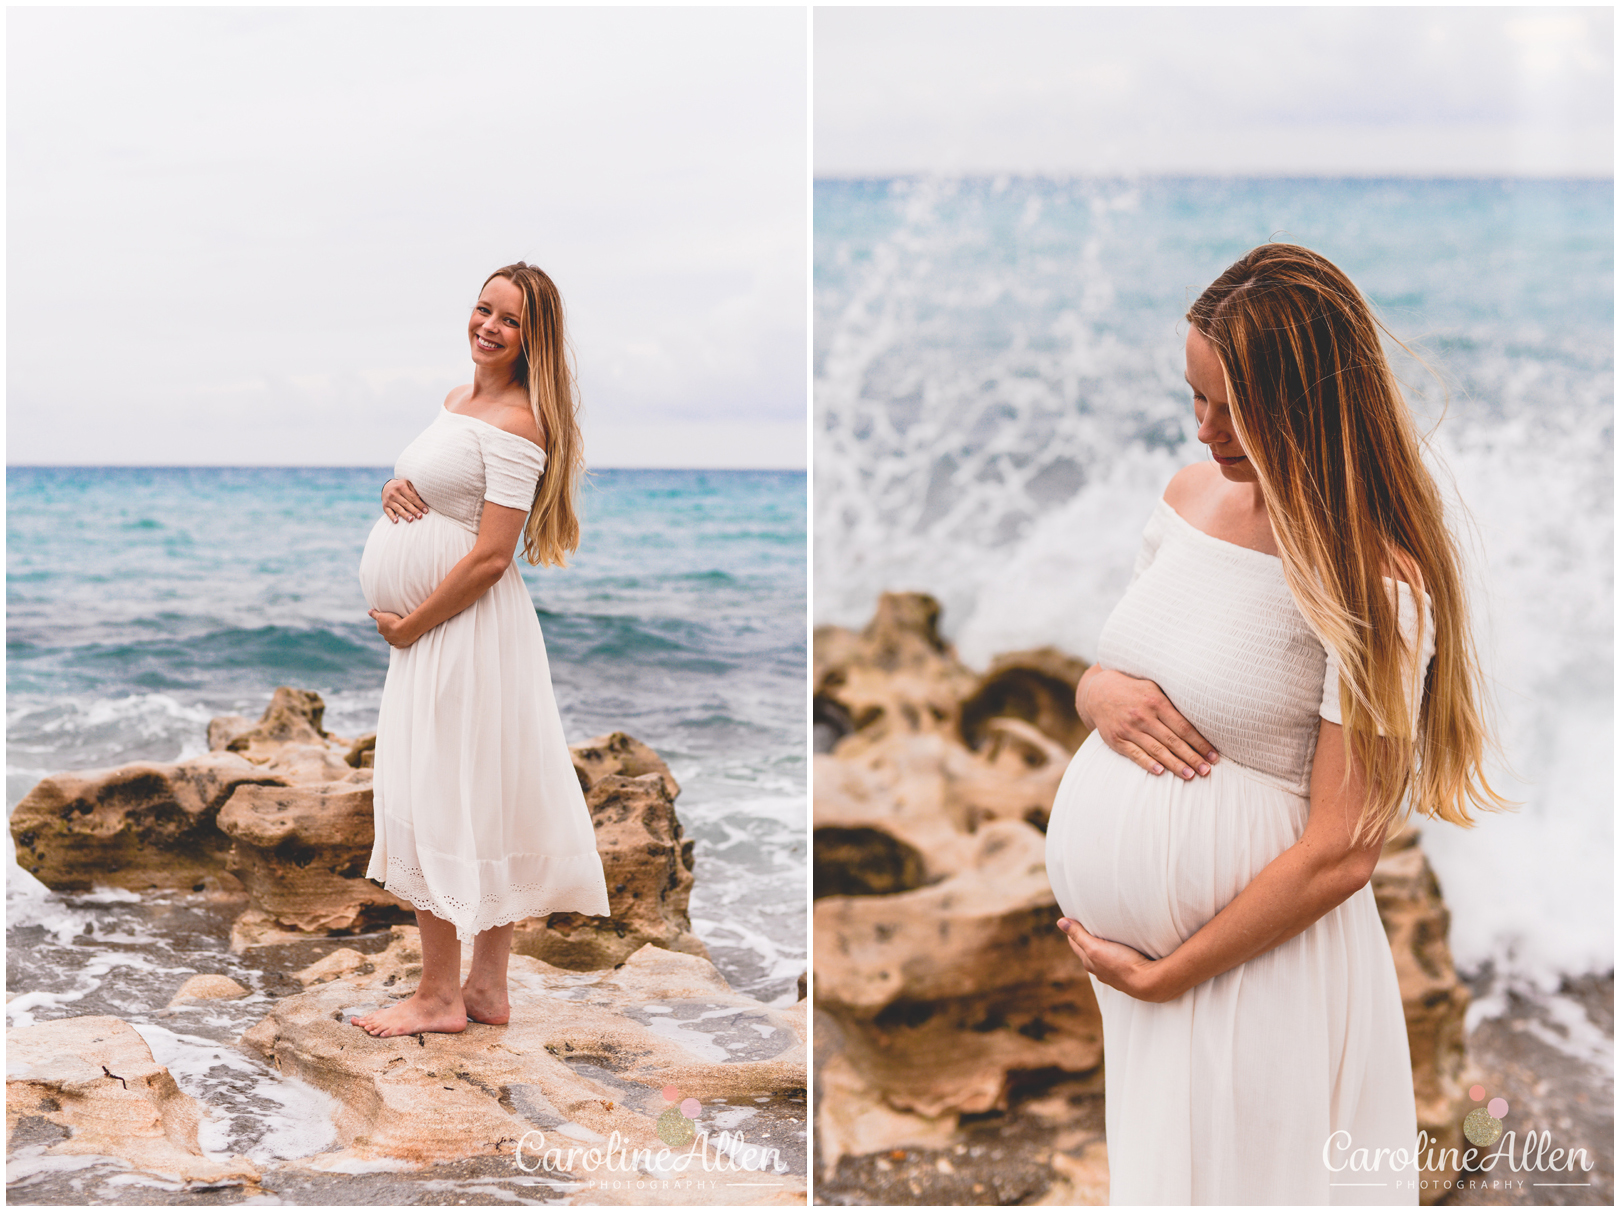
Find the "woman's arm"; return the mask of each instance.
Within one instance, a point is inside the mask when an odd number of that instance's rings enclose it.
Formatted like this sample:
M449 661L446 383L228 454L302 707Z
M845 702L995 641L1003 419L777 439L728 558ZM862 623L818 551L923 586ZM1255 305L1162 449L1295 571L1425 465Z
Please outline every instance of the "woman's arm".
M379 632L394 647L408 647L424 634L469 607L498 581L512 561L516 545L528 515L527 511L499 505L485 501L478 533L473 549L456 564L427 598L406 617L375 609L370 611Z
M1208 774L1218 756L1213 746L1185 719L1155 682L1093 665L1082 676L1076 688L1075 706L1082 721L1101 735L1108 747L1157 776L1169 768L1186 779Z
M1080 924L1064 918L1060 925L1088 971L1104 983L1143 1001L1170 1001L1187 990L1273 948L1300 933L1365 885L1370 879L1382 848L1383 832L1362 846L1351 846L1350 836L1363 804L1363 784L1359 768L1347 770L1341 727L1324 720L1321 724L1310 786L1310 815L1301 839L1266 866L1242 892L1171 954L1153 961L1128 946L1091 936Z

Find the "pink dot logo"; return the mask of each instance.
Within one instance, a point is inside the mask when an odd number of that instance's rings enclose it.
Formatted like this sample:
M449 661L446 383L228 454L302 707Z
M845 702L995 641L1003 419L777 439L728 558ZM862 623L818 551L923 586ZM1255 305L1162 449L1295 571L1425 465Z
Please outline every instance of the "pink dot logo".
M1509 1105L1505 1099L1497 1097L1491 1099L1486 1106L1474 1108L1466 1117L1463 1124L1464 1135L1474 1145L1485 1147L1493 1144L1502 1137L1504 1129L1502 1119L1509 1111ZM1469 1097L1476 1102L1484 1101L1488 1091L1481 1085L1475 1084L1469 1090Z
M658 1136L671 1146L679 1147L692 1141L696 1134L693 1124L701 1115L701 1103L695 1098L683 1098L680 1090L673 1085L668 1085L661 1090L665 1101L676 1105L666 1108L657 1121L656 1129Z

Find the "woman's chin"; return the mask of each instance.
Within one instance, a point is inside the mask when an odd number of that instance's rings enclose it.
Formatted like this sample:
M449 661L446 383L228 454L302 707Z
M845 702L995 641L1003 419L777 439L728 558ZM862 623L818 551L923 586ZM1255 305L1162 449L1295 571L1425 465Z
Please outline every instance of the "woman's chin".
M1242 483L1252 483L1257 482L1258 478L1250 461L1246 458L1235 463L1217 463L1224 478L1231 482Z

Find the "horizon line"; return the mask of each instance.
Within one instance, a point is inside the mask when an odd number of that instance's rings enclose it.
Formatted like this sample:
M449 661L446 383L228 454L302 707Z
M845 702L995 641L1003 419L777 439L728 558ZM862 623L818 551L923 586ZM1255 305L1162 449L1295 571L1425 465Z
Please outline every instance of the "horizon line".
M6 471L19 470L338 470L371 471L391 469L388 464L254 464L206 463L189 464L95 463L6 463ZM606 465L586 468L586 473L612 471L782 472L808 472L808 467L764 466L753 467L645 466L622 467Z
M834 180L882 180L932 178L953 179L993 179L997 178L1134 180L1141 179L1188 180L1444 181L1503 182L1550 182L1614 183L1613 168L1606 173L1488 173L1484 172L1422 173L1397 171L1349 170L1322 172L1268 170L1219 172L1190 170L1098 169L1049 170L1031 169L971 169L922 169L855 171L835 170L813 170L813 181Z

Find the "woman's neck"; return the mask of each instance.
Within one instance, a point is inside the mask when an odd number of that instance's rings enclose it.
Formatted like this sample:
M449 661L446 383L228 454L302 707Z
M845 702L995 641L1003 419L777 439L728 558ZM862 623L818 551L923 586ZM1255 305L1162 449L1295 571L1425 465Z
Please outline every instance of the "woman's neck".
M472 385L472 390L466 398L466 403L485 403L504 402L504 398L510 394L517 385L513 381L509 368L492 368L481 366L475 364Z

